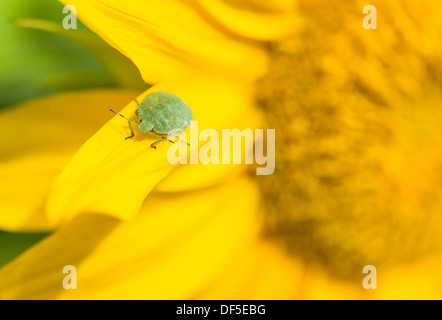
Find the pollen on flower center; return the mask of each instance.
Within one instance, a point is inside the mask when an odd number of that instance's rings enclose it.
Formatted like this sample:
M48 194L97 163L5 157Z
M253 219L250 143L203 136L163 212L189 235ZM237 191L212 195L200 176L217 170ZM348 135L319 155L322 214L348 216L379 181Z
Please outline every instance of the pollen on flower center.
M283 242L290 252L321 264L333 274L348 277L360 277L363 267L370 264L380 268L408 262L441 249L442 237L442 120L442 55L440 33L431 32L436 27L442 28L440 7L430 0L417 3L405 1L383 2L382 29L367 31L362 26L362 9L353 0L335 6L328 1L300 4L300 15L306 23L295 35L270 46L271 65L269 74L258 83L259 100L265 110L269 128L276 128L276 169L274 175L259 178L266 205L266 234Z

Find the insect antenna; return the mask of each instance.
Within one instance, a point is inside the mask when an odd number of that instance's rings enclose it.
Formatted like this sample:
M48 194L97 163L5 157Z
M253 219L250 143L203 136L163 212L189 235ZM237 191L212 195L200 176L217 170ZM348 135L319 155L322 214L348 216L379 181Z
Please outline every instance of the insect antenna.
M114 113L119 115L125 119L129 121L131 120L127 118L123 115L112 109L108 109Z

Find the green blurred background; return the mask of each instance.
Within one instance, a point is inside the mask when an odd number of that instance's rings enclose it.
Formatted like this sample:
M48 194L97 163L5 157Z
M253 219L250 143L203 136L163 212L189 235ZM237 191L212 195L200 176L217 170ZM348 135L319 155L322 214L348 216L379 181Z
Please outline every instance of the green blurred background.
M35 97L47 95L66 90L82 88L93 86L113 86L112 79L106 70L89 52L80 45L69 39L64 38L59 35L48 32L15 26L13 19L18 18L35 18L57 22L61 25L63 18L67 15L62 13L63 5L55 0L1 0L0 5L0 108L8 105ZM82 24L78 23L78 29L87 30ZM87 84L83 80L87 78Z
M78 19L77 24L77 30L63 30L62 25L63 19L68 15L63 13L64 5L55 0L0 0L0 110L4 108L29 99L65 91L101 87L119 87L143 90L147 89L148 85L142 81L138 71L131 61L112 48L86 28ZM0 230L0 267L17 256L29 247L44 238L48 234L23 234L4 232Z

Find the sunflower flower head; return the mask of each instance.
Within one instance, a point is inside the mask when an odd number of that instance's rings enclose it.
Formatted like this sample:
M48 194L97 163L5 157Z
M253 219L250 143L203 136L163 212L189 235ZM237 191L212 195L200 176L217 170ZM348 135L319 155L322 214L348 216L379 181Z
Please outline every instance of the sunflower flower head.
M426 296L440 296L440 278L426 276L440 266L442 193L440 103L442 6L433 1L373 1L378 11L378 30L365 30L362 25L364 1L354 0L336 4L323 0L242 0L171 0L153 1L131 0L71 0L83 22L108 44L135 64L145 83L137 91L112 88L72 92L27 102L0 115L0 124L21 136L14 143L2 130L1 145L8 157L0 167L0 173L8 183L0 200L10 214L0 214L0 228L12 231L55 230L52 234L0 269L0 296L8 298L127 299L242 299L339 298L415 296L424 285ZM276 170L272 176L252 176L248 166L218 164L171 165L167 158L168 143L158 144L156 151L149 146L158 139L137 132L131 140L129 122L109 112L110 107L129 118L137 118L137 103L153 92L169 92L179 97L192 109L193 119L198 121L200 131L207 128L219 134L225 129L276 128ZM379 290L367 291L361 287L361 271L365 265L374 265L385 274ZM78 290L65 290L61 285L61 271L66 264L78 267ZM401 265L429 257L415 269L411 280L403 285L400 279L410 271ZM44 130L31 120L28 127L16 126L40 114L43 107L51 116L36 118L44 124ZM125 75L116 67L114 76L121 81ZM19 201L25 189L29 201ZM15 179L17 170L28 179Z
M325 1L300 1L299 14L304 24L294 35L271 45L271 70L259 84L260 97L268 118L268 126L277 128L277 142L278 168L273 176L260 180L264 198L268 199L266 233L281 240L291 252L320 263L333 273L348 277L359 277L363 266L370 264L382 267L389 267L406 262L441 249L442 172L441 112L442 94L440 88L442 77L441 34L434 31L435 26L441 27L442 7L433 1L416 2L402 1L374 2L380 22L377 30L365 30L361 24L361 12L364 4L359 1L348 1L338 5Z

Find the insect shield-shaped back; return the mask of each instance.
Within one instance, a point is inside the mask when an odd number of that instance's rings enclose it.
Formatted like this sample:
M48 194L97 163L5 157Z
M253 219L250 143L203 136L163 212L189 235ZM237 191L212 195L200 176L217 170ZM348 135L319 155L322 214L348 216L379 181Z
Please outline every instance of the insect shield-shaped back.
M193 118L193 114L191 110L182 100L172 93L166 92L155 92L148 95L138 107L138 116L142 121L140 127L140 131L144 132L141 129L151 128L153 124L153 131L162 134L167 134L183 130L189 127Z

